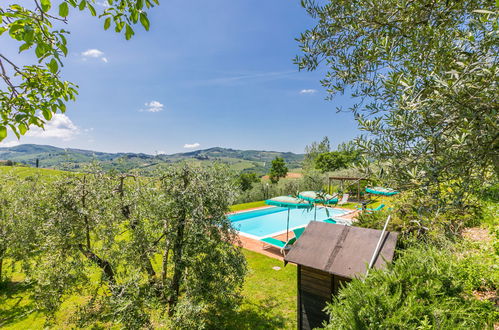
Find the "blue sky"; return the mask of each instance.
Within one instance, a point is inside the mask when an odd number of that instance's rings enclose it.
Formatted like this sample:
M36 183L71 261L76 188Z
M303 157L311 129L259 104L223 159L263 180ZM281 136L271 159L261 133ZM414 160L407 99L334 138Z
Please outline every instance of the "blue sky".
M174 153L217 146L241 149L255 149L303 152L306 145L328 135L334 144L348 140L359 134L351 113L335 113L336 106L347 106L352 103L349 96L339 96L333 101L325 101L326 94L319 83L325 72L299 72L292 60L300 51L295 38L314 23L297 1L283 0L228 0L198 1L163 0L160 5L149 12L151 27L149 33L137 26L135 36L129 41L111 31L103 31L101 20L72 11L67 29L71 31L69 46L70 51L63 70L63 78L79 84L78 101L69 105L65 116L57 116L44 132L35 129L21 139L20 143L35 143L112 152ZM30 54L18 55L15 50L17 45L6 42L6 53L21 62L31 60ZM12 135L2 145L12 145L16 143Z

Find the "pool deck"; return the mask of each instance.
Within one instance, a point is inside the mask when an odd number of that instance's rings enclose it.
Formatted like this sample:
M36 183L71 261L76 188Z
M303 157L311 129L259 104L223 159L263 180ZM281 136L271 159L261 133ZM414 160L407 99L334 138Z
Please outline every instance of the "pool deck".
M240 235L239 234L240 246L244 248L279 260L283 260L283 256L278 248L273 247L269 246L264 249L263 247L264 245L261 241ZM342 216L337 217L350 220L355 221L356 217L360 211L338 207L336 208L351 212ZM271 207L272 206L263 206L261 207L253 208L235 212L231 212L230 214L249 211ZM286 232L272 237L285 241L286 239ZM289 238L291 238L295 235L291 231L289 234Z

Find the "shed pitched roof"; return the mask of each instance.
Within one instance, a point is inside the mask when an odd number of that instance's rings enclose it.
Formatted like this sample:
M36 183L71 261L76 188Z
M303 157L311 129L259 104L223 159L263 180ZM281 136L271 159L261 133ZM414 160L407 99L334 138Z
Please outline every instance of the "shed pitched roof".
M289 262L310 267L343 277L352 278L357 274L365 273L367 266L371 259L382 232L378 230L312 221L301 236L295 243L285 258L285 262ZM382 246L374 265L374 268L380 268L384 267L387 261L391 261L393 257L398 233L392 232L387 232L383 241Z

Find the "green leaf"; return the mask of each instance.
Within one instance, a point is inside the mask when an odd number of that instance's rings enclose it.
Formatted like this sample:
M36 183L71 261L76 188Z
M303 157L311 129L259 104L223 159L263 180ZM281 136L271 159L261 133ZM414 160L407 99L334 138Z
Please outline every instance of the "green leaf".
M21 135L23 135L27 132L28 128L26 125L27 124L22 123L21 122L18 126L19 131Z
M69 12L69 8L67 3L65 2L64 2L60 4L59 9L59 15L62 17L67 17Z
M66 110L66 106L63 101L59 99L60 100L56 100L58 101L59 108L62 113L64 113Z
M58 69L58 63L53 57L52 59L47 65L52 73L55 74L57 73Z
M19 53L20 53L25 50L29 49L32 45L31 43L25 43L19 47Z
M18 30L23 29L24 29L24 25L17 23L15 23L10 26L9 33L14 39L15 37L15 36Z
M92 16L96 16L96 11L94 7L89 3L88 2L87 7L89 10Z
M86 0L82 0L79 5L79 10L81 11L85 9L87 3Z
M68 52L67 48L64 44L60 43L59 42L58 46L61 51L62 51L65 56L67 56Z
M134 23L136 23L138 21L138 17L139 15L138 11L133 11L130 16L131 21Z
M34 39L34 31L31 27L31 26L26 25L24 28L25 32L23 36L23 40L28 43L32 43Z
M52 112L48 109L47 108L43 108L42 111L43 117L47 120L51 120L52 116Z
M37 46L35 50L35 53L38 58L42 58L44 56L45 52L45 45L43 44L37 44Z
M124 22L120 21L118 21L117 23L116 21L115 31L119 33L123 29L124 25Z
M134 35L134 31L133 30L128 23L127 25L126 23L126 29L125 34L126 40L130 40L133 35Z
M107 30L109 29L111 22L111 17L110 17L106 18L106 19L104 23L104 29Z
M51 6L51 1L49 0L42 0L40 1L42 9L44 12L48 12L50 10Z
M0 141L1 141L7 137L7 130L5 126L0 126Z
M142 25L145 29L147 31L149 30L150 24L150 23L148 19L146 14L144 13L140 13L140 21Z

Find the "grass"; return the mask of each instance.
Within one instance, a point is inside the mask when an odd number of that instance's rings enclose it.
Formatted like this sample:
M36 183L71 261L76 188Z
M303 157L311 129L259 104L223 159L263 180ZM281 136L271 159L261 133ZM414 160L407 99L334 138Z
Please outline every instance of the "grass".
M242 250L248 263L248 271L243 288L243 298L241 306L234 312L226 313L223 322L228 329L291 329L296 327L296 266L290 264L284 267L283 262L248 250ZM24 276L18 272L12 272L10 277L10 281L0 284L0 329L44 329L46 317L42 312L35 312L35 303L31 297L29 285L23 282ZM78 303L84 300L84 297L70 296L62 305L60 310L55 317L53 328L76 328L70 321L71 315L76 312ZM273 267L281 267L277 271Z
M50 178L51 177L57 178L58 176L71 174L71 172L61 171L63 170L48 169L28 167L8 166L0 166L0 175L16 175L24 178L32 176L33 177L37 176Z
M232 212L244 210L258 207L267 206L264 201L258 201L256 202L252 202L240 204L236 204L231 206L230 209Z
M240 307L236 312L231 314L226 326L229 329L292 329L296 328L296 266L291 264L284 267L282 261L264 256L258 253L247 250L243 250L245 256L248 262L248 271L243 290L244 299ZM278 271L272 267L280 267Z

